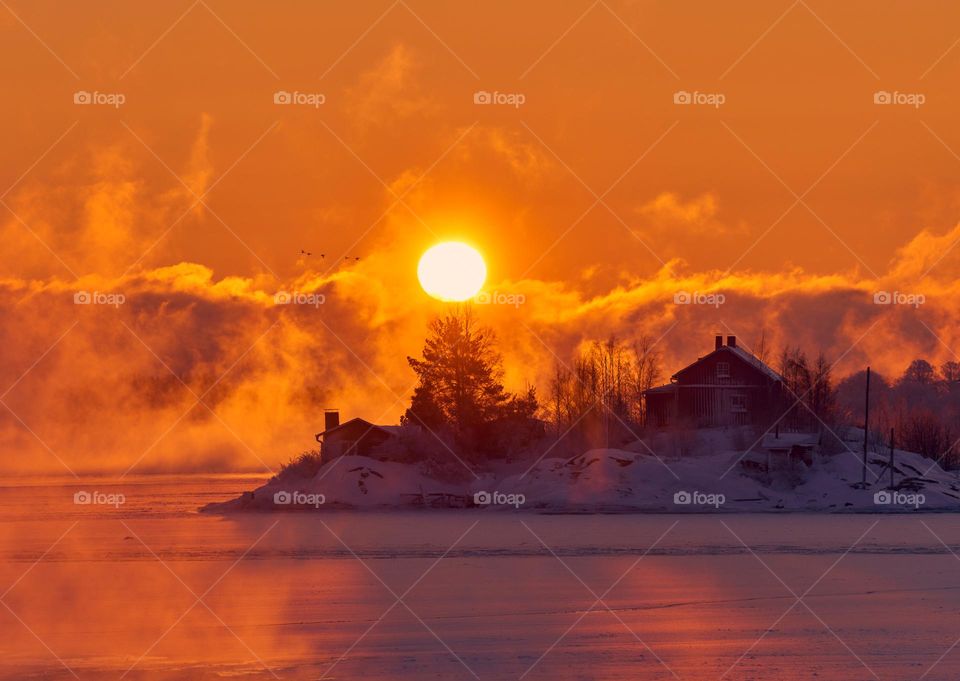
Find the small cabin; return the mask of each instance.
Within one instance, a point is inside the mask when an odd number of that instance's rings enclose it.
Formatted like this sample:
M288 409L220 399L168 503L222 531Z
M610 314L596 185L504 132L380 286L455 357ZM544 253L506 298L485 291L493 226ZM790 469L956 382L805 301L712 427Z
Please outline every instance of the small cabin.
M399 444L400 435L410 429L410 426L388 425L378 425L361 418L353 418L341 424L339 420L339 411L328 409L325 413L325 430L316 434L315 439L321 444L321 456L323 461L328 461L341 456L354 455L376 458L393 444Z
M658 427L681 424L696 427L761 424L776 418L775 411L782 399L783 377L751 353L739 347L734 336L728 336L725 345L722 335L716 335L714 351L685 367L672 376L670 383L649 389L645 393L647 426Z
M747 471L759 473L770 473L797 463L802 463L809 467L813 464L814 457L819 448L818 433L782 433L778 432L765 434L759 447L745 453L739 462L740 467Z

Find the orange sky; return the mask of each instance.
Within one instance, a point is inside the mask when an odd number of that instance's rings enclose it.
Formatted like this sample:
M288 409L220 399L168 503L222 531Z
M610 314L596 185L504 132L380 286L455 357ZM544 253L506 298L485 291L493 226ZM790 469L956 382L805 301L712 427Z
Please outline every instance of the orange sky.
M841 375L871 364L896 374L916 355L942 362L960 351L956 328L960 136L957 130L960 8L938 3L786 3L489 2L476 6L419 0L330 4L188 1L162 4L13 2L0 9L0 130L0 212L2 337L0 439L6 469L33 469L273 466L309 444L325 405L375 420L395 421L414 380L403 358L418 352L425 322L443 306L424 297L415 280L418 254L438 240L461 237L483 250L490 270L489 289L525 296L525 304L481 309L503 340L510 383L540 382L555 353L565 361L578 344L613 333L661 335L667 374L710 347L713 331L736 332L749 345L764 327L776 346L788 340L827 351ZM321 309L271 305L277 290L313 291L327 296ZM73 305L76 290L123 291L121 308ZM674 305L676 291L724 292L720 308ZM922 307L874 305L876 290L923 294ZM324 95L321 106L276 105L277 90ZM121 106L74 104L76 91L124 95ZM520 106L474 104L476 91L521 94ZM721 106L674 104L677 91L723 95ZM921 105L874 103L877 91L923 96ZM361 261L330 267L346 254Z

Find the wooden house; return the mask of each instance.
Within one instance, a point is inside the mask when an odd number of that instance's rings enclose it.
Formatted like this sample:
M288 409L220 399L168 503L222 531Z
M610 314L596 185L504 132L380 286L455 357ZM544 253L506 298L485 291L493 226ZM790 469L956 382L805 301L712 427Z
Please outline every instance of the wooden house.
M325 429L314 437L321 445L321 457L324 462L341 456L350 455L366 456L374 458L393 458L391 457L380 457L389 449L391 444L397 444L401 433L413 427L394 425L378 425L361 418L355 418L339 424L339 411L327 410L325 414Z
M735 336L727 336L727 343L723 344L723 336L716 335L714 351L675 373L668 384L650 389L645 392L647 425L655 427L678 425L693 427L762 424L777 418L776 408L783 404L783 377L751 353L737 346Z

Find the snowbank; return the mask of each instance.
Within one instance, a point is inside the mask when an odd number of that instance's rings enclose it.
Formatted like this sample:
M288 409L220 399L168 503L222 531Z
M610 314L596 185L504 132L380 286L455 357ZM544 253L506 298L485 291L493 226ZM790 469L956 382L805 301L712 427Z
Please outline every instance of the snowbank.
M207 511L262 510L319 510L341 508L425 507L474 508L482 512L525 510L548 512L662 512L771 511L778 510L900 512L960 510L960 480L930 460L911 452L897 451L894 474L896 488L889 490L888 454L870 453L866 487L860 485L862 470L861 456L852 450L830 456L814 455L809 466L799 462L761 472L744 467L742 451L725 450L698 456L659 458L653 454L616 449L595 449L570 459L545 459L535 464L505 464L465 483L444 482L425 476L415 464L385 462L358 456L341 457L323 466L312 479L273 481L234 500L205 507Z

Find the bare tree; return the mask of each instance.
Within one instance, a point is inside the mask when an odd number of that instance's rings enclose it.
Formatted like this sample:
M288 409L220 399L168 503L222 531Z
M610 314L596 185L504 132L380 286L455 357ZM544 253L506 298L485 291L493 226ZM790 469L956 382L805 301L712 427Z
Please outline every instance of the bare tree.
M569 422L573 409L572 372L556 360L550 386L550 416L555 426L557 439L561 436L561 428Z
M646 391L654 387L661 379L661 354L655 350L656 341L649 336L643 335L633 343L633 390L634 418L637 423L646 423Z
M767 363L767 357L770 350L765 338L765 329L761 329L760 337L755 349L754 355L763 363Z
M914 359L903 374L902 381L909 381L925 385L933 384L935 377L935 371L933 367L927 360L921 359Z
M956 383L960 382L960 362L951 360L943 363L940 368L941 377L948 383Z
M832 366L827 360L822 350L818 356L812 372L812 382L807 400L812 411L823 421L828 423L833 421L836 411L836 393L832 379Z
M619 428L642 424L644 415L644 393L658 381L661 374L659 354L654 351L655 341L645 335L629 343L611 335L606 341L594 341L578 353L574 360L572 371L564 368L558 363L551 376L549 416L559 437L567 429L582 421L591 421L585 417L593 413L605 429L612 424Z

